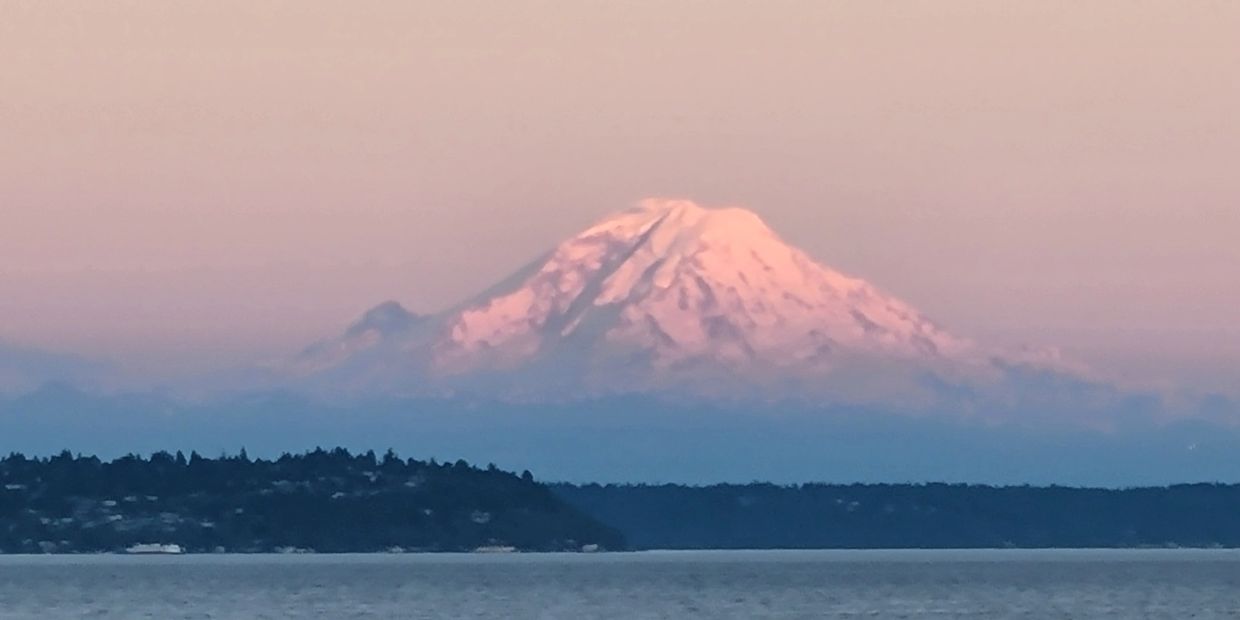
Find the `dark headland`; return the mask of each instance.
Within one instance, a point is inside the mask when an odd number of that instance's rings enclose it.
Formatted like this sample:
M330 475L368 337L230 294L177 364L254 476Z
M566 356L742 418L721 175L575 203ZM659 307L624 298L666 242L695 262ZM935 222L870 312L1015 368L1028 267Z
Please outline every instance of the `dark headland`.
M529 474L475 467L463 461L441 463L336 449L255 460L243 453L215 458L160 452L149 457L129 456L109 461L63 453L46 459L13 454L0 460L0 553L98 553L173 549L191 553L549 551L670 549L1065 548L1240 547L1240 485L1204 484L1124 489L1049 487L1000 487L944 484L802 485L545 485Z
M487 550L566 551L620 549L626 546L620 534L566 504L527 472L520 475L466 464L401 459L391 452L384 455L319 450L270 460L252 459L245 454L215 458L161 452L148 457L128 456L108 462L69 454L37 459L12 454L0 461L0 553L97 553L166 547L192 552L268 553L273 552L445 552Z

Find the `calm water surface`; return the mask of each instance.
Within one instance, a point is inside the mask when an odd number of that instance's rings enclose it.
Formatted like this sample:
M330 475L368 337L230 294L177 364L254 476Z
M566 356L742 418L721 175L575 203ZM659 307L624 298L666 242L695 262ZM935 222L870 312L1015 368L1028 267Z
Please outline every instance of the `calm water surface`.
M3 620L80 618L235 619L274 618L919 618L1240 618L1240 554L1229 551L1102 551L666 552L589 555L227 556L135 557L111 556L0 556L0 616Z

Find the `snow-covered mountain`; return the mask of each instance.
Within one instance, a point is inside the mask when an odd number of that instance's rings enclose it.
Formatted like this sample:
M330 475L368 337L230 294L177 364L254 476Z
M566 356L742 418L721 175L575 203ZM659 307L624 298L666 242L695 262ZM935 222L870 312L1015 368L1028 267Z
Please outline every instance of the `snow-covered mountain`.
M391 301L376 307L340 337L313 345L285 369L309 384L408 393L473 392L512 397L570 397L625 393L649 393L736 398L832 397L842 401L921 400L935 392L994 383L1012 366L1057 367L1058 362L1042 353L1004 356L947 333L907 304L858 279L828 268L780 239L755 213L739 208L710 209L685 200L649 199L600 221L484 293L438 315L418 318Z

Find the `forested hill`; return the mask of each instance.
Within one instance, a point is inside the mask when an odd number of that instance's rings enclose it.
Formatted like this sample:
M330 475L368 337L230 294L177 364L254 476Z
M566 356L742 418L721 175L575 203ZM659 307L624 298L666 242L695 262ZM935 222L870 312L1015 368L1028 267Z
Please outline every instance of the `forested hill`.
M937 484L915 485L819 485L783 486L753 484L700 487L677 486L555 485L552 489L568 502L621 531L634 549L891 548L1092 548L1177 546L1190 547L1240 547L1240 486L1204 484L1118 490L1053 487L997 487Z
M550 551L623 548L623 539L613 530L567 505L526 472L519 476L490 467L481 470L463 462L441 463L399 459L393 452L379 458L372 452L354 455L343 449L321 450L269 460L253 460L244 455L215 458L160 452L148 458L129 456L109 462L66 454L38 460L15 454L0 460L0 553L75 553L124 551L134 545L175 544L191 552L261 552L284 551L354 552L395 551L468 551L486 548Z

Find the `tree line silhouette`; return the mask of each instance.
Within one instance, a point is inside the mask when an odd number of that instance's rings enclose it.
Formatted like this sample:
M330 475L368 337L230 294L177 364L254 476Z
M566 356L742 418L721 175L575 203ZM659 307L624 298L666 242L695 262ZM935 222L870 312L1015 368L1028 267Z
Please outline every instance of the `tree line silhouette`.
M569 503L622 531L633 548L722 549L759 548L1029 548L1240 547L1240 485L1200 484L1121 489L943 484L810 484L786 486L758 483L741 485L688 486L672 485L553 485L554 491Z

